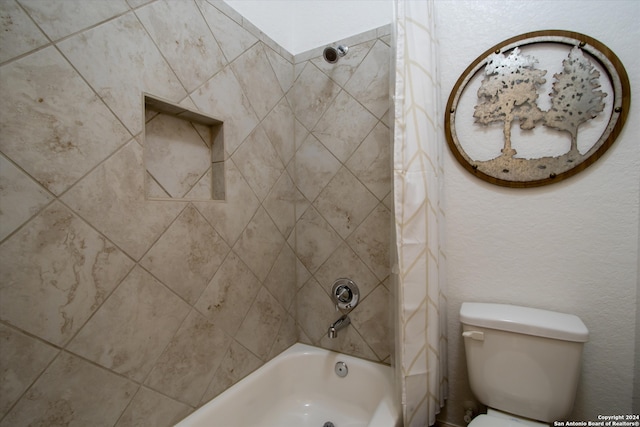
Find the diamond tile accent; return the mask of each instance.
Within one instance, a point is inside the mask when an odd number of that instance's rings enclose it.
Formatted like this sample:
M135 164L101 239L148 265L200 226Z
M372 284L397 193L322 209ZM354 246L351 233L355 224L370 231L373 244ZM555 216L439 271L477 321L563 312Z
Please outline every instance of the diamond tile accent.
M145 124L145 165L146 169L157 183L174 199L184 198L202 178L210 168L212 163L210 143L210 138L205 139L197 132L192 123L183 119L165 114L158 114ZM211 185L207 199L212 199Z
M380 203L373 211L349 237L346 241L349 245L376 275L380 281L389 276L390 224L390 212Z
M0 200L2 201L0 212L0 241L6 237L35 214L53 199L50 194L37 184L27 175L22 172L9 161L4 156L0 155Z
M81 7L83 0L73 0L61 2L44 2L37 0L21 0L20 2L34 20L43 31L54 41L123 13L128 10L128 6L124 0L114 0L107 2L97 2L90 7Z
M214 36L217 40L227 60L231 62L259 40L248 31L228 17L211 4L204 0L196 0L196 4L198 5Z
M155 241L184 208L186 202L172 201L145 201L143 185L144 173L142 158L142 149L136 142L131 142L101 165L63 196L62 200L136 260L141 258Z
M264 209L265 208L259 208L256 214L244 231L233 248L234 252L247 264L260 281L264 281L285 241L277 228Z
M214 179L211 167L186 194L184 199L193 201L200 200L206 200L210 199L217 200L224 200L226 194L221 191L225 190L225 183ZM150 192L149 187L147 187L147 193L150 198L154 198ZM217 164L224 171L224 162ZM220 194L216 192L220 190Z
M63 53L125 125L134 136L142 131L143 117L141 106L141 93L146 92L176 103L187 96L185 90L144 29L133 13L129 13L118 18L65 40L57 45Z
M298 257L307 269L313 274L339 245L342 240L340 237L322 217L315 208L311 207L303 214L296 226L297 240L297 253Z
M191 304L195 303L231 249L193 206L189 205L149 251L139 263L166 285Z
M278 153L281 160L285 165L289 163L295 154L295 142L294 138L295 132L295 118L286 98L282 98L281 100L265 118L262 123L264 130Z
M299 292L296 297L296 305L299 313L304 313L304 316L298 316L298 323L313 343L317 343L323 336L327 334L328 325L336 319L339 315L336 310L327 293L323 290L321 285L312 277Z
M380 201L391 192L391 143L389 129L381 123L378 123L373 130L362 143L351 157L345 164L367 187Z
M202 399L203 403L210 400L262 365L262 361L241 345L233 340L222 362Z
M290 312L281 323L279 331L275 339L268 357L269 360L278 355L285 350L298 341L298 328L294 318L295 314L295 308L292 307Z
M173 426L185 417L191 412L191 408L187 405L183 404L144 387L140 388L131 402L118 421L115 427L134 427L150 425L156 427L168 427Z
M3 425L9 426L28 425L114 425L138 387L135 383L98 367L63 351L58 357L3 420Z
M329 182L340 168L340 163L313 135L309 135L296 154L296 158L294 166L294 178L299 189L308 200L313 201L322 190Z
M69 350L114 371L139 382L145 378L189 312L189 306L166 288L140 267L136 267L102 306L68 346Z
M0 70L0 91L3 95L3 101L0 105L0 150L54 194L59 195L124 143L130 136L113 115L95 95L75 71L54 48L50 47L4 66Z
M294 251L290 248L288 244L285 244L279 254L269 274L263 284L278 301L282 307L288 310L294 300L295 292L291 291L296 289L296 283L295 276L291 273L295 271L296 259Z
M223 68L227 63L221 50L194 2L162 0L136 10L136 14L189 93L194 90Z
M44 370L58 353L57 349L19 332L0 323L0 361L0 413L5 414L18 399Z
M264 201L263 206L267 211L274 222L284 237L288 237L295 226L295 205L296 201L300 196L296 189L293 181L287 172L284 172L272 188L270 193Z
M248 184L231 159L225 162L225 175L226 190L228 195L225 202L192 202L199 211L225 240L231 246L234 244L259 207L260 203Z
M223 329L229 336L235 336L240 325L251 305L260 287L260 283L248 267L238 256L231 252L204 291L194 307L212 322Z
M265 52L270 63L273 68L279 83L283 91L288 91L291 87L294 80L293 65L287 60L273 50L265 46Z
M334 177L319 195L313 204L320 213L344 239L355 230L377 204L379 200L362 184L361 184L353 174L343 167L337 173Z
M296 119L294 123L294 138L295 146L296 150L299 149L306 140L309 134L309 131Z
M4 62L35 49L48 43L48 39L44 35L33 22L18 5L15 1L4 1L0 3L0 12L3 18L0 22L0 30L3 36L0 39L0 63Z
M0 318L5 321L57 345L64 346L103 302L133 266L131 260L107 240L75 215L59 202L55 202L0 246Z
M223 131L224 131L225 149L230 155L241 145L244 140L253 130L259 122L251 106L249 100L243 92L239 82L229 67L226 67L197 90L190 95L199 110L211 117L215 117L224 122Z
M373 47L345 86L346 90L357 99L370 111L377 117L381 118L389 108L389 87L390 47L381 41L376 41Z
M187 317L145 381L146 385L180 401L197 406L211 379L223 359L231 340L221 329L193 309Z
M330 103L340 91L340 87L336 84L310 62L306 66L287 95L289 101L293 108L296 118L308 129L312 129L318 121Z
M380 285L360 304L353 311L352 320L353 324L361 336L366 337L367 344L372 348L379 360L383 360L389 356L391 351L391 341L389 338L391 335L389 330L390 324L389 306L390 296L389 292L384 286Z
M259 200L263 201L284 170L284 167L262 127L257 127L254 132L250 135L232 157L235 163L255 193Z
M244 321L240 327L236 336L237 341L264 361L266 361L273 343L278 333L281 322L285 319L286 313L273 296L263 287L259 292Z
M267 114L280 100L284 96L278 80L266 56L262 42L256 44L231 63L231 67L238 79L260 120L262 120Z
M313 130L313 135L317 137L332 153L335 156L342 162L346 161L356 149L377 123L378 119L369 112L356 101L353 97L343 90L329 107L324 115L317 124Z

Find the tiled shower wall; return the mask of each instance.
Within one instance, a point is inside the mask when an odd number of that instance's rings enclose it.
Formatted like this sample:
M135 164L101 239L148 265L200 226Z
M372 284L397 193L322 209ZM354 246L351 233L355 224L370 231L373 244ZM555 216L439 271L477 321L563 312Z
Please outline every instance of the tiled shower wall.
M296 119L296 158L293 166L296 186L301 199L296 203L296 254L299 261L297 272L299 289L296 299L300 341L374 360L389 362L391 347L390 321L391 317L389 266L391 191L391 173L389 115L390 34L386 27L348 39L349 51L337 64L328 64L320 57L323 48L296 57L296 81L288 94ZM355 281L363 298L350 315L353 324L338 333L338 338L328 339L327 327L340 316L329 296L334 279L348 277Z
M389 30L373 31L350 39L351 51L337 65L329 66L318 58L320 51L292 57L222 2L198 0L57 1L1 0L0 5L0 240L0 425L160 426L174 423L298 340L386 362L390 354L388 273L390 186L388 102ZM226 201L145 199L143 91L224 121ZM333 341L325 337L328 325L338 317L327 294L334 279L346 276L356 280L365 298L351 315L354 322Z

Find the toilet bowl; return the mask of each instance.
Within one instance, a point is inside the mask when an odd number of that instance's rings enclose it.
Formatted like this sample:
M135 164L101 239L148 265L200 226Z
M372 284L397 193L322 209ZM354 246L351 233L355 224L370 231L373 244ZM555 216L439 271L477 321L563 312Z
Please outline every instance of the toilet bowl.
M463 303L460 312L470 387L477 399L489 408L487 413L474 418L468 426L473 427L544 427L557 420L565 420L572 410L581 368L581 357L584 343L588 341L588 330L582 321L574 315L527 307L504 304L476 303Z
M479 415L472 420L468 427L548 427L549 424L539 422L514 416L512 415L489 408L486 414Z

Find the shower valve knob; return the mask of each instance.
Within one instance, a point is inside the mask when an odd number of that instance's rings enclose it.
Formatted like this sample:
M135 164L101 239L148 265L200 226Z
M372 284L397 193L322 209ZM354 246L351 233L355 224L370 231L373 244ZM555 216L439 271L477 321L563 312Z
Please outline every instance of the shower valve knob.
M332 297L336 305L336 309L345 310L351 310L357 305L359 298L359 290L355 282L347 278L340 278L334 282L332 289Z

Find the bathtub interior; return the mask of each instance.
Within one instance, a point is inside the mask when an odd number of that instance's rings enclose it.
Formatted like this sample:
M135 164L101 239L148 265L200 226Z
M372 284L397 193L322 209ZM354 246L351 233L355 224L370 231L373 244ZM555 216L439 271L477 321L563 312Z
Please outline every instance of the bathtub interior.
M176 426L181 427L201 427L208 426L231 427L274 427L278 426L321 427L330 421L336 427L400 427L400 408L396 398L393 380L393 368L388 366L298 343L288 349L196 411ZM342 379L335 372L335 366L338 361L346 362L349 374Z

